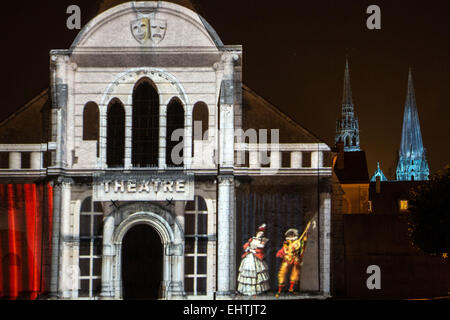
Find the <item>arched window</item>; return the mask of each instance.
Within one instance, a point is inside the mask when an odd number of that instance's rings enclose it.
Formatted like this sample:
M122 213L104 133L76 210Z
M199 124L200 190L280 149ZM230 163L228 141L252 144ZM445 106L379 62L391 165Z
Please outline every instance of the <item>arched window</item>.
M84 106L83 117L83 140L90 141L98 141L99 135L99 112L97 104L93 102L89 102Z
M201 197L196 196L194 201L187 202L185 209L185 291L189 294L197 296L198 295L205 295L207 290L207 258L208 236L208 213L205 200Z
M208 108L206 104L202 102L199 102L194 105L193 112L193 138L196 140L207 140L208 138L209 120L209 113ZM194 135L198 130L199 134L201 132L202 136L200 137L194 136ZM201 130L196 126L201 125Z
M173 167L183 167L184 163L183 159L184 155L184 127L185 116L184 109L182 104L178 98L173 98L170 102L167 107L166 152L166 162L168 166Z
M80 272L79 277L79 297L87 297L92 298L98 295L101 290L101 276L102 254L103 215L102 208L99 202L92 202L92 198L88 196L82 203L80 211L80 227L79 268Z
M351 143L349 135L348 137L347 135L345 145L347 146L351 146Z
M357 145L357 141L356 137L353 137L353 146L356 146Z
M202 102L197 102L194 106L193 110L192 137L192 157L194 156L195 146L195 141L208 140L209 118L209 113L208 108L206 104Z
M115 98L110 103L108 107L107 116L107 163L108 167L124 167L125 139L125 112L122 104L119 99Z
M132 145L132 163L134 167L158 167L159 149L159 96L155 86L149 78L142 78L136 85L133 94L133 112Z

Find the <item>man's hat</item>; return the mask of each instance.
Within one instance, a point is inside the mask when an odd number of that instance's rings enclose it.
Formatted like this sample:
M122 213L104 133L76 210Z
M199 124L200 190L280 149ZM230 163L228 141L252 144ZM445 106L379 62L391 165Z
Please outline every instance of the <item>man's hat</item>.
M258 232L265 232L266 226L266 224L262 224L258 229Z
M290 230L286 231L285 236L288 237L294 236L297 237L299 236L299 233L297 229L288 229Z

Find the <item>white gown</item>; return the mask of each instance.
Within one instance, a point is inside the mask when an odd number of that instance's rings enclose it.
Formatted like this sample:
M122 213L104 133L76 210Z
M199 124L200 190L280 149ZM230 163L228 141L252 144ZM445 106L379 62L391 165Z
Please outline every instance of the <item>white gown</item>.
M264 238L259 239L254 237L251 241L249 247L246 249L249 253L241 262L239 270L237 291L242 294L249 296L261 294L270 290L269 279L268 266L266 262L257 258L255 254L256 253L255 249L264 249L268 239Z

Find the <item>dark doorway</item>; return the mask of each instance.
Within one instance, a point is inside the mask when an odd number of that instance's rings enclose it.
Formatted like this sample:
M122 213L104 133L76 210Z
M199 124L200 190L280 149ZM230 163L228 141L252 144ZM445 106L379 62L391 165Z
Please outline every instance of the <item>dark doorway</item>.
M160 288L163 276L163 249L161 239L155 229L147 225L138 225L129 230L125 236L122 243L122 287L123 299L128 300L155 300L160 298Z

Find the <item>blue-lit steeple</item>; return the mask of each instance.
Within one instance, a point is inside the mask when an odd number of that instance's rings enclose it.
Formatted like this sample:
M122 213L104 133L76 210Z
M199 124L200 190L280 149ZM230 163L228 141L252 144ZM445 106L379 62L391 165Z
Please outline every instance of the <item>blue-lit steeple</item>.
M335 139L336 145L340 142L344 143L344 152L360 151L359 127L358 120L354 110L350 81L350 76L348 58L346 64L344 80L344 85L342 105L342 112L339 119L337 121L336 135Z
M371 180L372 182L376 182L378 176L379 178L380 176L380 181L388 181L388 180L385 176L380 167L380 165L378 161L377 168L377 169L374 174Z
M397 180L402 181L420 181L429 179L429 169L425 154L425 149L423 144L415 96L411 70L410 68L408 79L408 87L404 113L402 134L401 143L399 154L399 160L396 173L397 173Z

